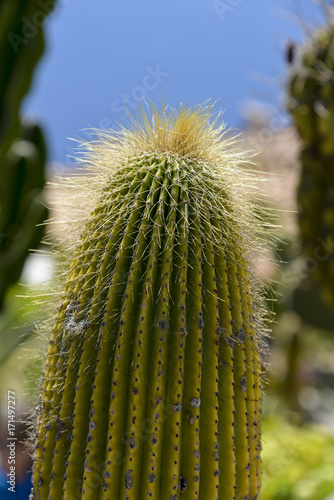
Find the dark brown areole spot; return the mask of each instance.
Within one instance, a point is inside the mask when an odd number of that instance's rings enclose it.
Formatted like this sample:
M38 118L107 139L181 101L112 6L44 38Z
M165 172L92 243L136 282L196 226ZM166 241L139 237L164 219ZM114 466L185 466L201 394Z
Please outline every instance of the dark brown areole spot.
M240 342L244 342L245 338L245 333L243 328L241 329L240 329L237 335L237 337Z
M182 493L186 491L187 487L187 480L182 476L180 476L179 481L179 489L180 493Z
M195 422L195 420L193 416L190 412L186 412L186 418L189 420L190 424L194 424Z
M176 414L177 413L181 411L181 403L176 403L175 405L174 403L173 410Z
M241 391L244 392L246 391L246 374L244 374L240 379L240 383Z
M160 320L158 323L158 327L163 330L166 330L168 326L168 324L166 320Z
M126 471L125 480L125 486L128 490L132 488L133 484L133 479L132 470L128 470Z
M204 322L202 316L199 316L197 320L197 324L199 329L202 329L204 325Z

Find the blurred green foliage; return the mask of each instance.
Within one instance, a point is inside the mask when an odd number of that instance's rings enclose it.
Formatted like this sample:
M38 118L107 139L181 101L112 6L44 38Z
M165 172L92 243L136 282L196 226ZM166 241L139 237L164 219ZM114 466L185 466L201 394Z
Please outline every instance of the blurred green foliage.
M263 449L262 453L263 467L263 485L260 497L264 500L334 500L334 432L331 433L318 425L310 424L299 427L290 423L279 414L275 413L265 416L263 420Z
M15 350L20 343L24 343L34 333L34 323L39 315L38 310L32 299L25 298L22 296L25 290L21 285L13 285L8 291L6 310L0 316L0 368L12 354L17 355Z

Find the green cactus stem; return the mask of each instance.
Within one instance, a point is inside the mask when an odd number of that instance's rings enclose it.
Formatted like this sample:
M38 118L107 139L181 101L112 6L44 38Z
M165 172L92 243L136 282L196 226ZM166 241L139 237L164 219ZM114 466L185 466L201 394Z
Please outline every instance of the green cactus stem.
M44 50L44 31L42 26L43 22L54 6L54 0L38 3L34 0L3 0L0 7L0 56L1 60L0 73L0 160L12 142L17 136L20 125L19 113L22 100L30 87L35 67Z
M46 151L43 135L39 126L33 123L26 123L21 125L20 138L14 141L4 157L1 165L2 181L0 185L0 198L1 202L0 221L0 309L8 287L19 279L24 263L30 249L36 248L41 240L44 233L44 227L43 223L47 217L48 212L45 202L43 189L45 181L44 174Z
M309 41L302 49L297 59L292 66L289 81L289 95L288 108L293 118L302 141L302 148L300 157L301 165L301 176L298 191L299 221L303 252L307 259L308 270L318 283L327 302L333 306L334 302L334 25L330 24L315 32Z
M242 153L233 151L234 139L226 139L223 125L211 117L210 108L202 107L191 110L182 107L175 113L153 109L152 119L145 115L129 129L118 133L100 131L96 143L86 144L88 154L83 161L98 174L87 184L97 183L98 196L83 228L70 263L48 347L35 434L32 499L137 500L150 498L158 500L198 499L203 500L257 500L261 484L261 457L262 354L266 312L260 292L252 255L259 251L264 238L247 197L250 183L256 178L241 166L250 160ZM85 200L87 196L83 177L79 185Z
M47 211L43 202L43 196L45 160L45 142L40 128L33 124L23 124L20 115L21 104L30 87L36 65L44 51L44 29L45 19L55 4L54 0L38 2L34 0L2 0L0 7L0 178L0 308L2 308L5 295L8 288L17 281L21 273L25 260L31 249L37 248L43 235L43 228L39 226L47 217Z

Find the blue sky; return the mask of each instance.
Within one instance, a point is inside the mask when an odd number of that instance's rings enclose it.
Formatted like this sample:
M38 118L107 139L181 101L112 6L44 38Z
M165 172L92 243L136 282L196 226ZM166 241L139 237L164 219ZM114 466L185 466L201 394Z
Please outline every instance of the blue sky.
M219 101L219 107L225 110L224 118L229 126L242 128L249 102L253 100L269 104L276 114L284 110L282 98L287 67L284 55L288 41L302 39L302 28L296 18L301 18L315 24L318 11L311 0L170 0L165 2L154 0L112 2L107 0L58 0L59 6L46 23L47 50L37 68L32 88L24 103L23 111L33 115L44 125L49 145L49 160L70 164L73 144L68 138L86 135L82 130L87 127L115 127L119 121L124 121L127 109L133 113L143 99L161 103L162 99L174 108L181 102L192 106L210 99Z

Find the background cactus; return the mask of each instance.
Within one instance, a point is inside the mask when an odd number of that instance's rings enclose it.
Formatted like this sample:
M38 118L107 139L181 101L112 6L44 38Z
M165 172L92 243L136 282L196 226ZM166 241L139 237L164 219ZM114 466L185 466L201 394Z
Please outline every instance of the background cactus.
M22 125L21 138L14 141L4 156L1 167L2 181L0 187L1 210L0 215L0 232L2 236L0 243L0 305L9 285L17 281L21 273L24 262L30 249L37 247L43 235L45 227L41 225L46 218L48 212L44 203L43 190L45 179L44 171L46 158L44 141L42 131L38 125L31 123Z
M320 285L324 296L329 303L334 304L334 25L330 24L316 31L305 46L292 66L289 84L290 98L288 102L288 107L302 140L301 163L301 177L298 191L299 219L303 251L308 260L310 271Z
M1 179L0 198L0 306L1 308L6 290L19 278L26 257L30 249L36 247L39 243L43 232L40 227L36 229L36 224L42 223L46 217L46 210L41 192L44 185L44 173L46 156L45 143L41 129L37 126L20 123L20 105L30 86L35 67L44 50L44 37L42 25L45 17L51 10L54 4L53 0L43 3L30 0L5 0L0 7L0 53L1 57L0 74L0 175Z
M225 139L224 126L211 118L209 107L192 110L182 108L175 114L153 110L152 120L145 115L129 129L116 133L100 131L96 142L85 145L88 153L84 161L95 173L94 208L88 217L71 260L49 343L38 409L35 437L32 499L133 499L257 499L261 483L261 424L263 336L266 316L252 259L262 246L262 226L246 198L254 176L240 167L250 159L231 149L235 139ZM83 176L77 183L83 199L88 200ZM92 190L91 176L87 182Z

